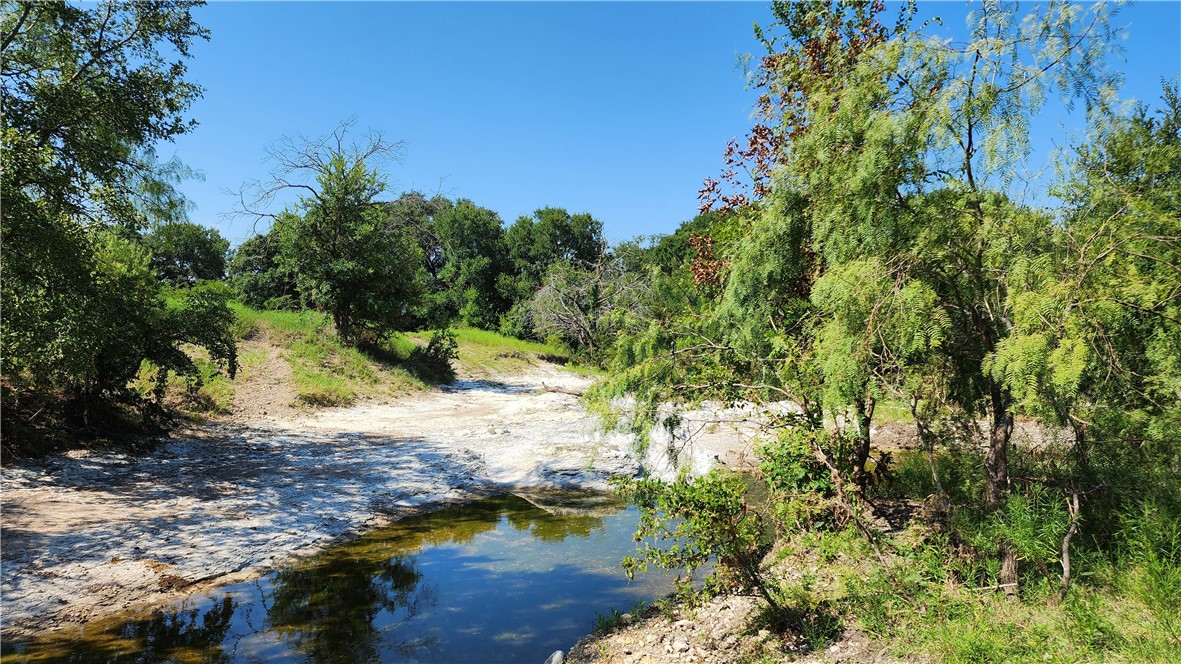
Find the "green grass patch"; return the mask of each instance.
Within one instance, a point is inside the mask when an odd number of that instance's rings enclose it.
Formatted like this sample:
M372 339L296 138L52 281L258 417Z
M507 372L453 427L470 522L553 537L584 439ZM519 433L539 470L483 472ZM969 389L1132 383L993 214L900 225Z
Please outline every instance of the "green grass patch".
M233 329L240 340L260 339L279 347L281 355L290 366L298 403L311 406L342 406L366 397L389 396L421 390L444 378L424 372L421 359L432 333L427 331L392 336L360 349L342 345L332 329L330 316L314 311L260 311L233 301L230 305L238 318ZM462 374L476 377L525 372L542 360L562 364L571 371L585 375L601 375L599 370L571 364L569 352L554 344L530 342L475 328L460 328L453 331L458 344L458 358L453 367ZM247 373L266 360L265 356L241 359Z
M1117 575L1111 562L1106 570L1094 569L1076 579L1064 601L1057 601L1057 583L1051 580L1026 578L1019 598L1012 599L995 590L958 580L944 553L924 549L901 551L889 574L879 567L867 574L847 576L842 600L846 614L856 618L856 625L890 646L899 657L921 653L935 661L956 664L974 664L1012 662L1181 662L1181 640L1175 630L1175 605L1165 612L1154 610L1154 604L1169 591L1144 585L1144 577L1160 573L1144 564L1121 564ZM1114 585L1104 579L1122 579Z
M297 403L312 406L340 406L352 404L360 397L388 396L424 389L427 385L402 366L415 346L408 338L394 336L375 347L363 350L342 344L333 331L330 318L321 312L309 311L260 311L235 302L230 304L237 316L236 331L242 339L263 338L281 349L281 355L291 368Z
M553 343L542 343L524 340L477 328L464 327L453 330L459 345L458 371L473 376L487 376L495 374L509 374L527 371L539 361L544 361L562 365L568 370L581 375L600 376L604 373L596 368L573 364L569 350ZM408 335L417 344L425 344L431 335L428 331Z
M459 365L462 370L471 373L494 372L506 373L524 370L539 359L565 363L569 361L569 355L565 350L553 345L521 340L490 331L473 328L460 328L455 330L456 338L459 343Z
M874 415L875 425L896 424L912 424L914 420L908 404L902 401L884 399L876 402L873 413Z

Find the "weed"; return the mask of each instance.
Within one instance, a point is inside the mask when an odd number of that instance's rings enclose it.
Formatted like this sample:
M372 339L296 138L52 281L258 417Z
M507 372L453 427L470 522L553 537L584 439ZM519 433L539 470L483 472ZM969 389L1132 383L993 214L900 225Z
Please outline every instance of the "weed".
M592 626L592 631L597 634L601 635L609 633L621 628L629 622L630 614L611 608L605 613L596 611Z

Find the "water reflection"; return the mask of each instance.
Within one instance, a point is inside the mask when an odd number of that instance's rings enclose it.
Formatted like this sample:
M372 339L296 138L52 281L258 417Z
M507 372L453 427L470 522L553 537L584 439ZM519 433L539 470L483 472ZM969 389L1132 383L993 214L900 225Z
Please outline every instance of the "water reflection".
M565 649L590 628L595 612L627 606L637 599L650 599L667 591L668 580L654 576L630 585L618 567L618 560L631 549L637 514L621 505L533 499L546 510L516 496L505 496L406 520L329 550L257 580L179 602L162 611L89 626L69 634L4 647L3 662L256 662L260 661L347 662L385 662L542 661L553 649Z
M53 662L58 661L85 664L104 662L123 664L155 662L202 662L223 663L233 661L221 648L230 630L236 603L229 594L219 599L211 599L198 607L185 602L153 617L126 621L113 628L86 635L78 640L55 639L27 644L5 644L3 661ZM27 657L14 654L27 651Z
M267 616L272 631L282 636L294 650L304 655L309 662L361 662L380 661L381 635L375 622L383 611L396 617L395 622L404 622L418 615L421 607L436 602L430 586L418 587L423 575L416 569L413 557L394 556L387 559L365 556L350 557L343 560L323 555L312 563L279 571L271 580L273 590Z

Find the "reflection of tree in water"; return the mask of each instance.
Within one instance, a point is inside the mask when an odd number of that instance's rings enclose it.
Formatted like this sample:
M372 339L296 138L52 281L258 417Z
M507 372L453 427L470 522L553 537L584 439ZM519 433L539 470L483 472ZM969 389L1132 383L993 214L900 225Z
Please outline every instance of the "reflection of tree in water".
M509 495L404 520L281 570L271 576L270 606L263 602L271 628L311 662L360 662L381 660L382 652L396 651L409 659L439 647L437 637L401 642L389 641L389 631L439 602L435 587L425 584L413 555L428 546L471 543L478 535L495 530L503 519L515 529L547 542L557 542L573 535L584 538L604 526L604 519L597 516L554 515L517 496ZM87 630L83 638L4 647L5 658L14 651L36 653L36 661L139 663L163 661L229 662L223 649L236 606L229 595L204 609L185 607L101 632ZM383 612L390 614L379 626L374 624Z
M405 520L325 552L308 561L277 572L272 579L273 593L267 615L272 629L286 636L311 662L355 662L379 660L383 646L407 653L434 646L436 642L384 643L375 621L383 610L395 616L391 625L383 625L383 630L411 619L421 610L439 601L432 587L421 585L422 575L416 568L413 555L426 546L469 543L478 535L494 530L504 516L515 529L528 532L543 541L559 541L573 534L584 538L604 524L600 517L556 517L516 496L504 496Z
M570 536L588 537L592 532L605 526L601 516L554 515L515 495L507 495L478 501L461 507L447 509L403 521L381 531L373 536L398 542L407 554L428 545L455 544L467 544L480 534L494 530L503 516L518 531L529 532L538 539L548 542L561 541Z
M601 517L591 516L565 516L557 517L537 507L529 505L529 509L514 510L507 513L508 522L517 530L529 532L536 538L546 542L559 542L572 535L587 539L593 531L604 528L604 521Z
M272 579L273 592L267 614L272 629L288 638L292 645L312 662L379 662L382 638L373 622L383 610L394 616L393 624L407 621L425 607L434 605L437 598L429 586L418 587L423 575L415 568L415 559L396 554L372 542L359 542L343 551L334 551L318 556L307 562L277 572ZM428 641L422 643L388 644L394 648L411 650L434 645Z
M227 663L231 660L221 648L228 633L236 603L228 594L220 600L213 601L207 610L182 604L175 610L154 613L150 618L126 622L109 630L90 632L81 639L60 642L50 641L29 644L30 661L50 662L130 664L167 661Z

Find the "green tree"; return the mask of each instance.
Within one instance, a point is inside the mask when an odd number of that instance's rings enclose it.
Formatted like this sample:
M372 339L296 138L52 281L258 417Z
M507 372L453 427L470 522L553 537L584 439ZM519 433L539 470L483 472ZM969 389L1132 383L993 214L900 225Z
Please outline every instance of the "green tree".
M444 262L439 277L445 283L460 318L464 324L491 330L498 325L501 315L507 311L509 302L498 287L498 277L509 272L510 264L502 221L494 211L476 205L470 200L462 199L435 218L434 228L443 249Z
M764 39L782 48L763 61L760 76L772 94L764 102L771 148L755 155L771 164L752 197L742 197L749 221L727 269L721 304L704 316L695 314L620 345L626 368L606 397L636 390L641 426L661 418L661 399L790 400L801 410L790 418L769 418L772 429L790 425L806 444L802 450L832 472L833 508L868 530L857 514L875 402L886 396L910 402L924 432L938 418L969 432L985 417L987 450L983 460L983 510L1001 519L1011 489L1008 454L1017 404L1013 383L992 367L1014 329L1015 278L1031 264L1031 257L1054 249L1055 219L1024 206L1001 193L1027 153L1029 122L1050 90L1058 90L1100 113L1112 98L1111 80L1100 65L1111 42L1105 6L1085 12L1064 3L1041 4L1020 17L1016 8L986 3L972 14L970 42L953 45L910 30L903 19L897 31L884 30L873 15L883 9L859 3L776 3L775 12L786 35ZM1016 589L1017 552L1001 530L997 540L1001 587Z
M1181 456L1176 434L1181 423L1181 236L1181 101L1174 81L1164 89L1164 108L1154 115L1141 104L1130 117L1096 118L1091 140L1078 148L1074 166L1056 190L1066 204L1051 250L1022 258L1012 273L1008 301L1014 331L998 343L986 366L994 379L1007 387L1018 407L1054 425L1069 427L1073 434L1069 461L1047 469L1051 482L1068 492L1084 519L1082 529L1101 537L1124 530L1126 515L1160 510L1175 517L1181 513L1181 492L1174 473ZM1061 587L1064 595L1070 580L1067 565ZM1166 560L1175 556L1161 548Z
M525 287L534 287L539 283L551 264L560 260L592 262L598 258L604 247L601 222L586 213L572 215L562 208L547 207L535 211L532 217L522 216L506 231L505 241L516 272L525 277Z
M347 142L350 123L344 123L332 134L313 141L302 137L285 139L269 150L276 167L269 182L252 185L257 189L255 202L239 212L272 219L280 241L280 262L294 272L299 293L308 303L331 314L340 339L355 344L367 333L379 336L414 325L414 310L426 289L422 253L412 228L391 218L375 199L386 189L385 177L374 169L374 164L397 156L400 145L387 143L380 133L371 132L361 144ZM260 211L282 192L294 190L302 194L295 206L275 215Z
M145 236L142 240L151 253L151 264L158 277L170 284L177 286L193 285L200 280L220 280L225 277L226 260L229 244L217 230L189 222L176 222L161 225Z
M229 282L243 303L259 309L287 309L299 306L299 298L294 275L290 269L279 261L280 241L276 229L272 228L266 234L256 235L246 240L233 251L228 266Z
M533 215L519 217L505 232L505 241L513 268L498 279L498 286L503 298L513 303L511 309L502 317L501 332L520 337L533 337L535 333L529 321L527 303L542 283L542 279L553 263L560 261L595 262L605 247L601 223L587 213L572 215L562 208L547 207L535 211Z
M424 266L432 279L437 280L445 261L443 244L435 228L435 218L452 207L453 203L444 197L436 196L429 199L419 192L406 192L393 201L382 204L393 224L413 228L424 256Z
M168 302L148 271L148 254L107 230L113 225L133 234L150 219L175 218L185 205L173 186L179 165L157 163L151 147L189 131L194 125L184 114L202 90L184 78L191 43L209 34L192 19L193 2L128 3L104 2L92 7L61 3L5 2L0 20L0 56L4 104L2 170L2 299L4 314L2 364L5 383L5 437L10 440L24 398L51 399L59 406L40 410L19 426L37 426L35 419L57 412L88 427L105 405L131 398L126 383L145 359L188 374L196 371L179 346L187 342L205 345L234 371L234 347L228 336L229 313L223 294L206 288ZM82 402L79 407L65 409L63 397Z

